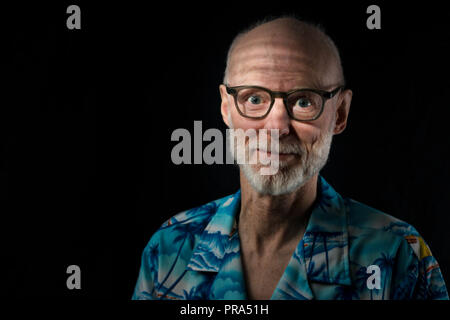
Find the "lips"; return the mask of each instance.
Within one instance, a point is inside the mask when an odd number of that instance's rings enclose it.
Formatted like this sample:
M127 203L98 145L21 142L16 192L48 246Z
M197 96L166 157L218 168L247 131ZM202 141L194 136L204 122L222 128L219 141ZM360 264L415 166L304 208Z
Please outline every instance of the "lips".
M270 155L274 154L273 155L285 156L292 155L296 155L296 153L282 153L284 152L275 153L262 149L256 149L257 151L266 153L266 154L270 156Z

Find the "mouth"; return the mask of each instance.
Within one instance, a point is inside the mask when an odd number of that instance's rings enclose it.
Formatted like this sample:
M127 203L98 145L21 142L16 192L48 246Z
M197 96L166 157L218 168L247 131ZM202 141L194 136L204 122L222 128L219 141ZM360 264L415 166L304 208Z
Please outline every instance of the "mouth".
M275 153L268 151L260 149L257 149L258 153L266 157L277 157L281 160L288 159L288 158L297 156L297 154L293 153L286 153L278 152L280 153Z

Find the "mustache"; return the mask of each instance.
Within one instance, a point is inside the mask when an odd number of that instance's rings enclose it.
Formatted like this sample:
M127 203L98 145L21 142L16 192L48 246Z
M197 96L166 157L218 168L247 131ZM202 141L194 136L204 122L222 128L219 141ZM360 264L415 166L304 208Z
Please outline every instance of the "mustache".
M285 154L294 154L301 155L304 153L303 148L301 142L297 139L290 139L288 140L280 140L278 143L279 147L278 149L278 153ZM262 145L255 148L251 148L251 151L254 151L259 150L265 152L271 152L272 146L272 141L269 139L267 139L267 143Z

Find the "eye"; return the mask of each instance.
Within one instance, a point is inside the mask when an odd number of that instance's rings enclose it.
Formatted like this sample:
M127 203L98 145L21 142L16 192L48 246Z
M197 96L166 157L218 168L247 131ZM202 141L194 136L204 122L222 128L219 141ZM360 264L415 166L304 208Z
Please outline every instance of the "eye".
M246 100L249 102L253 104L260 104L262 101L261 97L257 95L253 95L251 96Z
M297 106L301 108L306 108L311 106L312 104L310 100L306 98L302 97L303 98L300 98L296 101L295 106Z

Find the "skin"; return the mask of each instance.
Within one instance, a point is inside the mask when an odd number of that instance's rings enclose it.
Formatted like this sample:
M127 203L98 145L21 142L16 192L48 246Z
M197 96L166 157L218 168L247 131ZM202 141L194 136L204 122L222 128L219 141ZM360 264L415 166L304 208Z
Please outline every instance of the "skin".
M228 82L229 86L248 85L257 85L276 91L288 91L299 88L312 88L330 91L336 88L341 82L338 62L332 49L323 39L323 35L313 28L308 28L299 34L300 22L288 18L275 20L257 27L239 39L233 49L229 66ZM250 299L270 299L296 247L303 236L317 193L318 174L311 178L306 184L290 194L278 196L262 195L255 191L241 172L240 179L242 197L239 226L242 259L248 295ZM352 90L344 90L326 103L322 114L318 119L308 122L300 122L290 119L284 106L282 99L276 99L272 110L266 118L259 120L244 118L237 111L232 97L226 93L225 86L219 86L221 97L221 112L225 123L229 126L227 114L231 113L234 128L252 129L280 129L280 139L291 139L293 134L309 148L316 142L319 136L335 122L334 134L340 134L346 126L352 95ZM290 162L298 160L296 155L288 157Z

